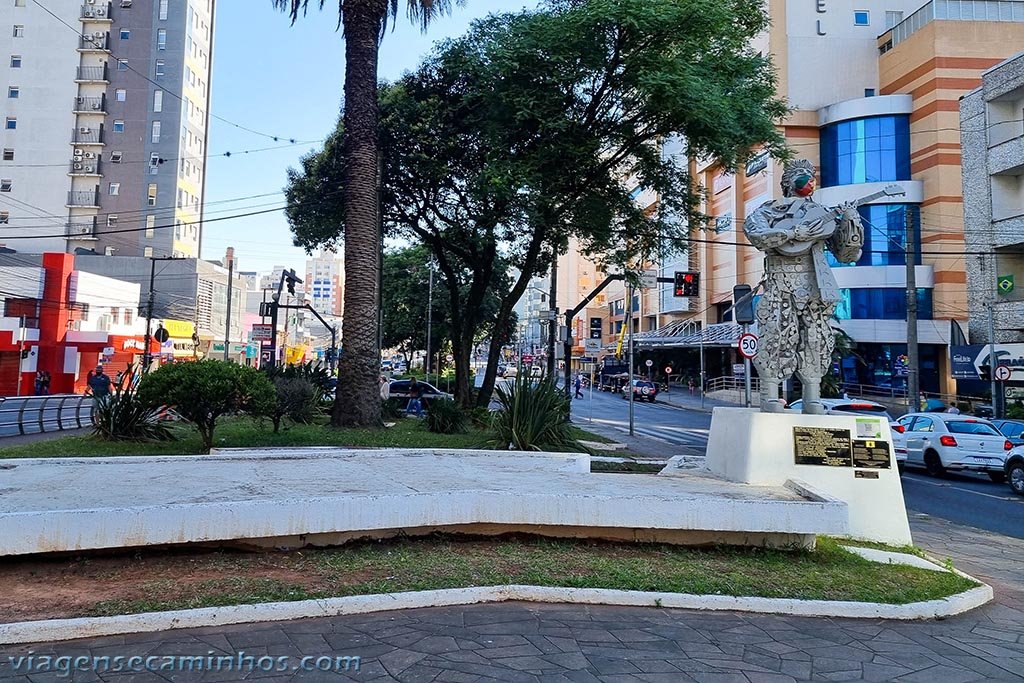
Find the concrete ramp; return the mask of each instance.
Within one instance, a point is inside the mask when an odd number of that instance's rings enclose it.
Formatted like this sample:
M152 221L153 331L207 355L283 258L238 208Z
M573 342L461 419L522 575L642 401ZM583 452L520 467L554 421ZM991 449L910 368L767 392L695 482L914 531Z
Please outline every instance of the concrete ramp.
M761 545L809 545L817 534L845 535L848 525L847 503L823 497L800 486L756 486L728 481L697 469L671 478L639 474L601 474L589 472L589 455L450 450L354 450L315 448L243 451L205 456L33 459L0 461L0 556L172 544L241 542L274 547L340 543L355 538L441 531L488 534L519 531L565 537L587 537L681 543L727 543Z

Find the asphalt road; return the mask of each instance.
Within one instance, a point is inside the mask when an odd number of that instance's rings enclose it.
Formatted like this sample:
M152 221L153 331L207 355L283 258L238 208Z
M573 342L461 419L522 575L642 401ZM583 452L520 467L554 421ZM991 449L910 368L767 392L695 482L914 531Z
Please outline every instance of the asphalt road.
M943 479L932 478L922 471L907 469L902 478L905 503L910 514L919 513L1017 538L1024 538L1024 497L1016 496L1006 484L996 484L983 475L950 473ZM711 418L709 413L654 404L636 402L634 408L636 435L667 442L680 448L680 454L705 453ZM624 434L628 432L628 403L617 395L594 391L592 402L589 391L585 391L586 398L573 400L573 420L584 429L592 416L595 423L609 426Z

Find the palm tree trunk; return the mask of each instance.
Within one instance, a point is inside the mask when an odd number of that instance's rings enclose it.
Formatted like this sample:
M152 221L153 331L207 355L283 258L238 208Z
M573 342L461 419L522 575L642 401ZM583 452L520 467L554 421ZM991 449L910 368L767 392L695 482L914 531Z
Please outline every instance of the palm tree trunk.
M380 236L379 210L377 64L381 27L387 11L387 0L345 0L342 13L346 52L346 69L344 91L343 181L345 233L344 240L345 292L342 336L344 345L339 364L339 381L331 423L336 426L378 426L381 422L381 404L378 385L379 371L378 305Z

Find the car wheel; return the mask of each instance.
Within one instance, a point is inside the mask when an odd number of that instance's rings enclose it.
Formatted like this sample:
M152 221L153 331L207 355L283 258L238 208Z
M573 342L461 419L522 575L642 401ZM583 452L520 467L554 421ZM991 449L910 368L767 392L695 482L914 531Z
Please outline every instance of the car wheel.
M1004 472L999 472L991 471L987 473L990 480L996 483L1002 483L1006 480L1006 476Z
M930 450L924 454L924 460L927 473L934 477L940 477L944 476L946 471L937 452Z
M1008 474L1009 485L1014 492L1020 495L1024 495L1024 463L1019 462L1011 465Z

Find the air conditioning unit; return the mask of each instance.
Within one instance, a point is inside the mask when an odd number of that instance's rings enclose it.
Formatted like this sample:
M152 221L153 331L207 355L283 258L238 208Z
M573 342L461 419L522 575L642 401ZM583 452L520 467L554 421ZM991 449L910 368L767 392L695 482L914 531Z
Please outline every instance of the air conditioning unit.
M92 132L90 127L79 127L79 132L84 135L90 134Z
M84 102L85 101L85 97L83 96L77 96L76 99L76 103L80 104Z
M89 151L91 152L86 152L84 156L85 156L86 159L93 159L96 157L96 153Z
M98 41L101 41L104 37L106 35L102 32L98 32L93 33L93 38ZM100 16L102 15L100 13L104 10L97 10L97 15Z
M91 9L86 9L84 12L84 17L87 18L93 18L95 15L95 11Z
M96 102L91 105L92 110L100 110L101 108L101 104L100 102Z
M74 163L73 168L75 170L80 170L83 168L83 164L79 163Z
M104 17L106 13L106 10L102 8L97 8L96 11L96 16L99 17Z
M87 165L84 169L86 173L93 173L95 169L95 167L91 165Z
M83 160L83 155L74 155L74 159L73 157L74 162L82 162Z
M84 154L84 150L80 148L75 148L73 153L76 157L80 157Z
M96 0L85 0L85 4L89 5L93 5L96 4Z

